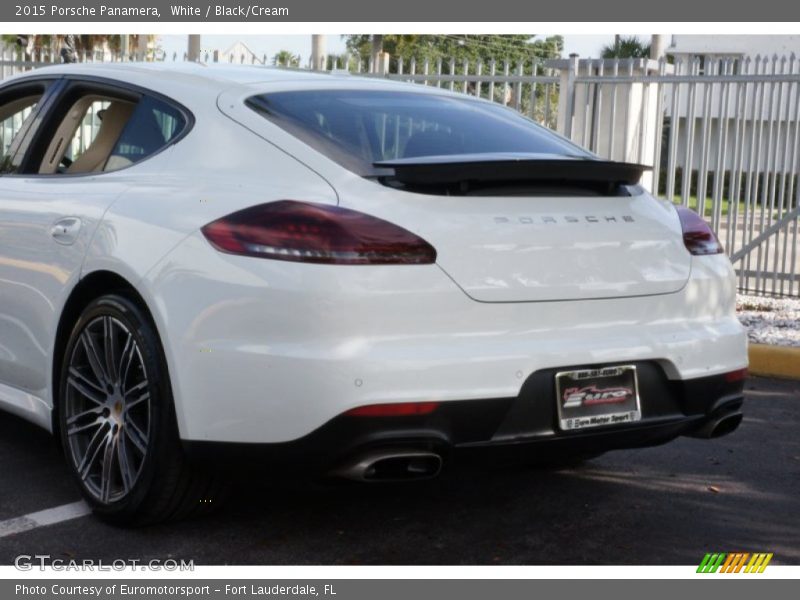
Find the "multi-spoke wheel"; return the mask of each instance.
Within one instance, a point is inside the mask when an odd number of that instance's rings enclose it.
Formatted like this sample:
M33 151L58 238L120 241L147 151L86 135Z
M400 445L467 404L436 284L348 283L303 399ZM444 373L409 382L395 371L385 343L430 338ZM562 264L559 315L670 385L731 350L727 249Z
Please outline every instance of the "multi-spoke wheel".
M66 347L61 371L57 411L62 442L69 465L85 497L99 515L120 524L137 524L187 516L206 511L220 501L218 481L204 470L187 461L180 446L167 371L159 340L149 319L136 303L121 295L108 295L91 302L76 323Z
M148 449L150 425L150 399L148 376L138 344L127 326L116 318L108 315L95 318L84 327L69 359L67 386L63 407L67 428L66 435L72 459L87 490L100 501L107 503L121 499L131 491L141 471Z

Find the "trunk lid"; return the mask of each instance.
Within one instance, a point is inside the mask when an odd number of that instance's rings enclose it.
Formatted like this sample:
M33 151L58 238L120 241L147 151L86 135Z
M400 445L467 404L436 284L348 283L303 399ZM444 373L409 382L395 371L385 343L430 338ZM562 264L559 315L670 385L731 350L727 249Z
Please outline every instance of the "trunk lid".
M434 197L430 199L438 214L415 224L413 229L434 246L438 253L437 263L468 295L478 301L495 302L574 300L665 294L679 291L690 276L691 258L683 244L681 228L673 207L644 195L628 197L468 197L452 198Z
M690 276L691 257L684 246L680 222L672 205L651 198L636 185L645 166L598 160L579 160L573 158L492 154L488 155L426 157L379 162L374 165L383 175L378 176L386 186L395 187L409 205L426 206L428 215L417 215L409 225L437 249L437 263L473 299L485 302L507 302L593 299L664 294L680 291Z

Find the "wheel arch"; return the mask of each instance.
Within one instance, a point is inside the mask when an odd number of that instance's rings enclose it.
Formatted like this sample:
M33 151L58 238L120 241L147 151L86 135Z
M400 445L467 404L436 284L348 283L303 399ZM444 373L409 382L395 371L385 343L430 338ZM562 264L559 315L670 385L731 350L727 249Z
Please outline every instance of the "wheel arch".
M113 293L124 295L139 306L150 321L151 326L158 333L158 328L146 300L130 281L116 272L105 270L98 270L87 274L79 280L70 293L62 309L54 337L50 374L52 406L51 417L51 430L57 441L60 435L58 424L59 398L59 378L66 348L71 332L80 315L89 303L100 296Z

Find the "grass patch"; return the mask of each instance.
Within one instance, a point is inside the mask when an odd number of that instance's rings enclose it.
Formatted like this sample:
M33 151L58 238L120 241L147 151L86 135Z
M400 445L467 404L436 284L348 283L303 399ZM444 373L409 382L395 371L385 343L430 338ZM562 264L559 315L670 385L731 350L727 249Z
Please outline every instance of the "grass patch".
M706 198L704 209L704 217L710 219L713 215L714 208L712 199ZM732 203L727 199L721 200L721 217L727 217ZM757 220L761 218L761 209L760 204L751 202L750 209L754 214ZM689 207L699 213L699 204L697 196L689 196ZM746 206L745 201L739 200L737 213L740 217L745 214ZM772 217L775 221L779 216L779 210L773 209ZM678 205L682 204L681 199L677 196L673 198L673 202ZM769 210L765 209L764 214L766 220L769 216Z

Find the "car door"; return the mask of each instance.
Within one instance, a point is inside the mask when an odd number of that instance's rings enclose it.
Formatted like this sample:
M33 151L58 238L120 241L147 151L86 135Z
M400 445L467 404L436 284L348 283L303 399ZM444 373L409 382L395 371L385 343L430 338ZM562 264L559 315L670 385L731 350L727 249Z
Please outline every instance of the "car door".
M0 175L0 406L39 422L51 405L49 387L52 347L61 310L68 295L80 276L81 265L94 232L105 211L127 186L112 174L90 167L88 172L68 172L69 165L82 159L73 155L73 161L60 159L66 143L79 149L84 163L96 164L98 158L89 154L94 143L103 136L103 124L95 121L98 111L97 102L112 104L117 99L135 104L137 98L124 91L77 80L64 80L57 93L27 133L15 159L19 164ZM78 130L70 131L71 124L77 123Z

